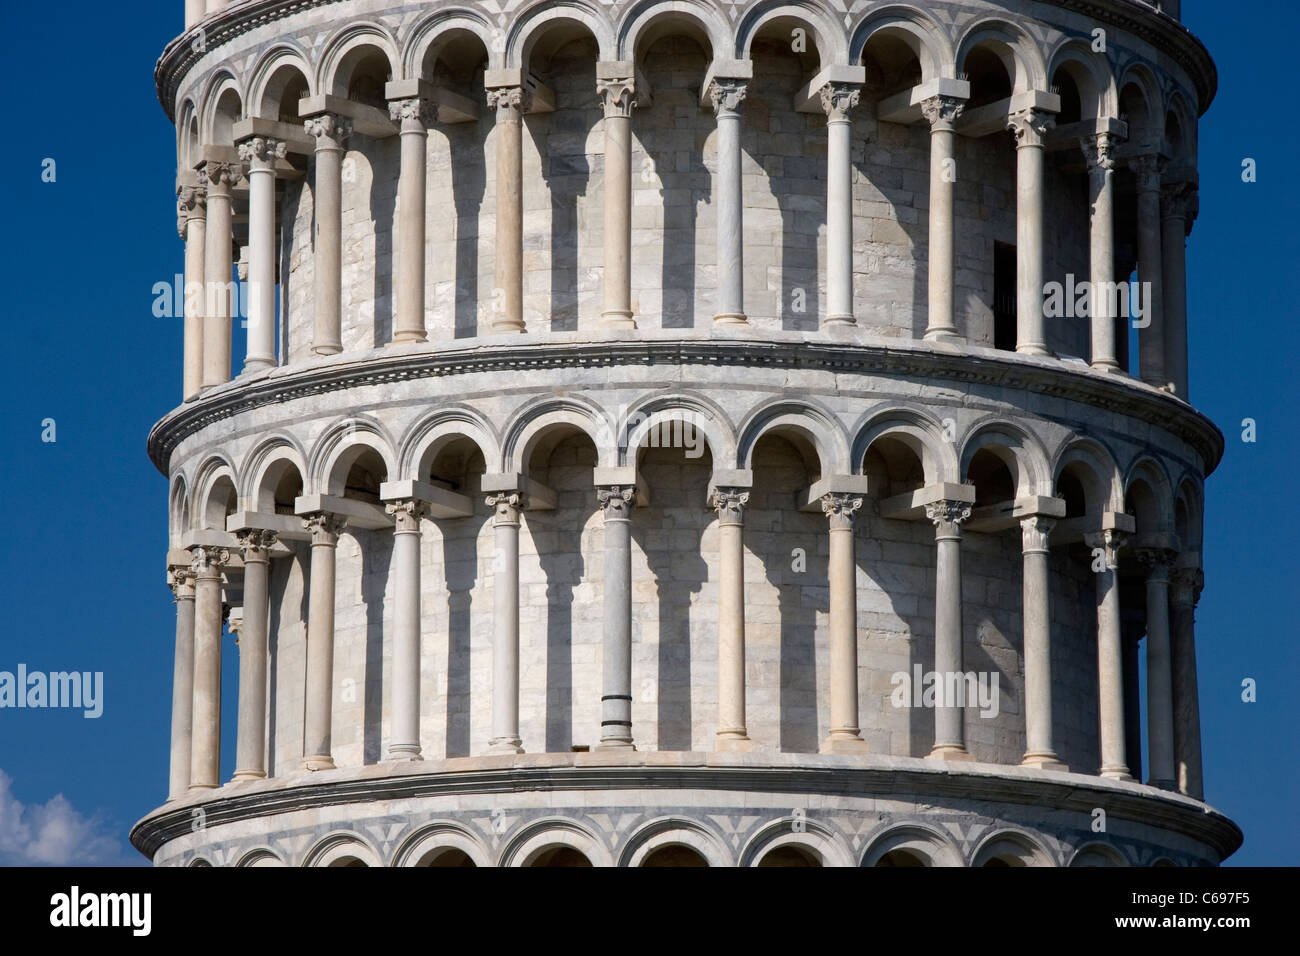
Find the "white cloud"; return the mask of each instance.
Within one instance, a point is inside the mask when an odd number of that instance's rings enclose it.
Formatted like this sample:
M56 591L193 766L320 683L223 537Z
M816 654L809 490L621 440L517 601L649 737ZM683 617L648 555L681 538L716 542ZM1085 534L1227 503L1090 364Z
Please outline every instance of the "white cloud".
M0 865L14 866L35 865L122 865L136 862L125 855L123 845L98 813L87 817L78 812L62 794L55 795L43 804L24 805L12 793L12 778L0 769Z

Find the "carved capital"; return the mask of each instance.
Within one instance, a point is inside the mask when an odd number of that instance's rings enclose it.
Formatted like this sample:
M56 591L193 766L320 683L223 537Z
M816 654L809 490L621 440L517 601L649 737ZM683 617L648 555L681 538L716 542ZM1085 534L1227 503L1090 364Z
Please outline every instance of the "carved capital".
M350 118L331 113L324 113L304 120L304 128L307 134L315 138L317 142L317 150L340 149L352 133L352 122Z
M1163 582L1168 583L1176 556L1174 551L1164 548L1139 548L1136 552L1137 559L1147 570L1148 581Z
M513 110L525 114L531 106L531 93L524 88L519 86L493 88L486 91L487 102L489 107L496 110Z
M177 200L178 231L182 239L186 237L188 223L190 219L206 219L207 188L203 185L182 185L176 190Z
M951 130L957 120L966 108L966 100L946 95L937 95L924 100L921 104L922 113L925 119L932 129L945 130Z
M236 536L239 543L242 555L245 561L254 560L266 560L269 549L274 545L278 538L278 532L258 529L250 529L239 532Z
M852 529L855 513L861 508L864 500L861 495L831 493L822 496L820 500L823 512L827 516L831 530Z
M634 486L612 486L597 489L597 497L599 505L602 509L606 520L628 519L632 508L634 504L635 490Z
M823 112L827 115L828 122L833 122L846 120L849 112L858 104L861 93L860 87L855 84L837 83L827 83L820 88L818 92Z
M520 520L520 513L523 509L523 497L519 492L509 491L488 495L485 503L494 510L494 523L498 525L517 525Z
M225 162L214 162L210 161L205 163L202 172L203 181L207 184L208 192L228 195L229 189L243 177L243 170L240 164Z
M1189 231L1199 211L1199 191L1194 183L1185 181L1161 185L1161 197L1162 219L1179 219L1185 222Z
M305 517L307 528L311 534L313 546L336 546L338 536L346 526L346 517L325 512L318 512Z
M960 524L970 517L972 508L971 503L947 499L928 503L925 507L927 518L936 526L936 537L945 537L960 536Z
M1022 532L1022 552L1047 552L1049 548L1049 536L1056 524L1056 519L1040 515L1034 515L1022 519L1020 523Z
M635 80L631 77L625 78L613 78L598 80L597 89L607 118L618 117L629 117L636 104Z
M1126 546L1130 537L1128 533L1113 529L1109 529L1104 531L1084 533L1083 537L1085 544L1091 549L1101 549L1104 554L1105 564L1108 569L1114 571L1118 566L1118 552Z
M253 137L239 143L237 147L245 175L254 170L273 170L276 160L283 159L287 152L287 145L285 141L261 137Z
M1204 584L1204 575L1201 569L1193 567L1179 567L1172 570L1170 596L1171 602L1175 605L1183 607L1194 607L1198 601Z
M1130 161L1130 168L1135 176L1138 190L1144 192L1159 191L1161 187L1161 180L1167 161L1156 153L1134 156Z
M1012 113L1008 120L1008 127L1015 137L1017 148L1032 147L1042 147L1047 133L1057 125L1055 115L1041 110L1031 108Z
M747 84L745 80L732 78L716 78L711 81L708 92L715 115L738 113L747 94Z
M417 96L389 101L389 113L392 121L401 125L402 131L423 131L436 120L436 103L426 97Z
M229 550L224 548L204 546L197 546L191 549L192 562L191 569L196 577L210 577L219 575L221 567L229 563L231 555Z
M385 512L395 518L395 533L404 533L419 532L421 519L427 514L427 503L414 499L402 499L385 503Z
M726 487L719 487L711 494L709 505L716 511L720 525L739 525L743 524L744 509L750 497L749 489Z
M172 590L176 601L187 599L193 599L196 576L193 567L177 567L169 570L168 577L168 585Z
M1101 132L1094 135L1080 138L1080 146L1090 171L1113 171L1116 167L1115 153L1117 144L1117 137L1107 132Z

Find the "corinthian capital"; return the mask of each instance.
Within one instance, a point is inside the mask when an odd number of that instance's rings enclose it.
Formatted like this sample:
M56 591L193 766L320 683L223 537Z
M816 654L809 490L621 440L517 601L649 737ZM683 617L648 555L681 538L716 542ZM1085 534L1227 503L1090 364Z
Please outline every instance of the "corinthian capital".
M858 104L861 93L860 87L855 84L839 83L827 83L820 88L818 92L823 112L827 115L828 122L842 121L846 119L849 112Z
M224 548L204 546L197 546L191 549L192 562L191 569L197 577L212 576L220 573L221 566L228 564L231 556L229 550Z
M1147 569L1148 579L1168 582L1176 555L1176 552L1166 548L1156 547L1137 548L1136 554L1138 561Z
M739 112L743 101L747 94L747 84L745 80L734 78L715 78L710 82L708 93L715 115L721 115Z
M1187 228L1190 233L1190 226L1199 211L1199 192L1196 185L1189 181L1167 183L1161 186L1162 219L1180 219L1187 223Z
M1136 177L1137 187L1140 192L1160 191L1163 172L1167 164L1165 158L1155 153L1134 156L1130 161L1130 168Z
M494 524L501 525L519 524L520 513L523 508L523 497L518 491L505 491L487 495L486 504L494 510Z
M168 577L168 585L172 590L176 601L193 598L196 574L192 567L176 567L169 570Z
M177 188L177 205L178 231L181 237L185 239L189 219L205 219L206 212L207 191L205 185L182 185Z
M401 124L405 129L424 129L431 125L436 117L436 103L427 97L417 96L389 101L389 112L392 122Z
M227 191L243 177L242 165L236 163L208 161L204 165L202 172L203 180L211 191Z
M612 486L597 489L598 503L603 510L605 520L630 518L630 513L634 503L635 493L635 486Z
M284 158L287 152L287 145L285 141L257 136L240 142L237 147L245 175L252 170L273 170L276 160Z
M738 525L743 523L743 513L750 496L749 490L741 488L719 487L713 491L710 497L710 507L716 511L720 524L731 525Z
M1022 538L1022 552L1047 552L1049 548L1049 536L1056 524L1056 519L1040 515L1034 515L1021 520Z
M308 531L312 534L312 546L321 545L333 547L337 544L338 536L346 526L346 517L325 512L318 512L304 517Z
M495 87L486 91L487 102L490 108L498 110L509 109L522 113L526 113L531 105L531 94L522 86Z
M388 502L384 505L386 513L394 517L395 521L395 533L419 532L420 528L420 521L427 513L427 504L416 499L402 499Z
M601 99L606 117L629 117L636 104L635 80L631 77L611 78L598 79L597 92Z
M1055 115L1038 109L1031 108L1018 111L1009 117L1008 127L1015 136L1017 147L1043 147L1047 133L1055 127L1056 121Z
M275 543L278 537L278 532L258 529L249 529L237 533L237 537L244 560L265 560L268 551Z
M932 129L951 130L956 121L964 111L966 106L966 100L943 94L928 98L921 103L922 114Z
M304 128L308 135L316 138L318 150L341 148L352 132L352 120L335 113L323 113L304 120Z
M852 529L855 513L861 508L864 498L860 495L831 493L822 496L820 500L823 512L827 516L831 530Z
M972 507L968 502L953 500L939 500L925 505L927 518L935 525L937 535L945 537L960 535L960 524L970 518Z

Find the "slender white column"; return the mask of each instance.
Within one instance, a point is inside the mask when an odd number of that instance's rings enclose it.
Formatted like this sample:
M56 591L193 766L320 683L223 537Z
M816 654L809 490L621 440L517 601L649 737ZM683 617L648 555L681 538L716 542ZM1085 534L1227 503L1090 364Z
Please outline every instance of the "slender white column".
M1079 141L1088 165L1090 197L1090 281L1092 290L1089 300L1091 343L1091 367L1102 371L1120 372L1116 349L1116 317L1113 297L1108 293L1116 281L1114 259L1114 142L1111 134L1103 132Z
M1147 690L1149 785L1172 790L1175 785L1173 730L1173 698L1169 624L1169 600L1168 587L1170 575L1171 553L1162 549L1147 548L1138 551L1138 558L1146 568Z
M1009 127L1016 136L1017 150L1017 352L1039 355L1050 355L1046 340L1043 302L1044 296L1044 136L1055 124L1055 116L1040 110L1027 108L1010 116Z
M852 325L855 321L853 310L853 221L851 166L851 123L849 114L859 101L861 88L855 84L837 83L825 84L819 92L822 109L827 115L827 304L826 325Z
M604 577L604 634L602 672L601 737L595 749L634 749L631 716L631 553L630 518L635 499L635 487L616 485L597 489L598 501L603 511L605 535Z
M954 299L955 256L954 197L956 176L955 145L955 123L965 108L965 101L949 95L937 95L922 102L922 112L931 129L930 148L930 162L928 290L928 315L925 339L935 341L963 341L955 324Z
M750 491L742 488L720 487L713 493L710 505L718 515L720 563L718 609L719 620L718 647L719 694L718 699L718 726L714 749L721 751L752 751L753 744L747 733L746 706L743 518Z
M400 233L397 239L396 300L392 344L427 341L425 318L426 279L425 274L427 128L433 121L436 106L424 97L417 96L389 101L390 116L400 129L400 166L398 192L398 212Z
M1052 719L1051 617L1049 535L1056 521L1040 514L1021 519L1023 564L1023 595L1022 600L1026 751L1021 765L1060 770L1067 769L1055 752Z
M1162 177L1165 161L1157 155L1150 154L1134 157L1129 163L1136 177L1137 195L1138 274L1141 284L1142 324L1139 328L1139 373L1141 380L1157 387L1166 387L1168 382L1165 366L1165 334L1160 195Z
M233 780L263 779L267 773L267 689L269 589L269 549L275 544L276 532L249 529L239 535L244 571L244 617L239 639L239 678L236 768Z
M275 319L276 285L275 163L287 154L286 142L262 137L253 137L238 144L239 153L250 188L249 213L249 288L247 326L247 346L243 372L252 372L276 366L276 323Z
M494 627L492 713L489 753L523 753L519 727L519 539L522 496L516 492L502 492L487 496L486 502L494 511L495 554L494 559Z
M206 15L206 0L185 0L185 18L184 23L187 30L199 22Z
M184 795L190 786L193 695L194 679L195 573L191 568L174 568L171 573L171 585L175 598L177 618L175 640L169 774L169 800L174 800Z
M1188 346L1186 280L1186 241L1195 218L1199 200L1196 186L1189 182L1168 184L1162 191L1162 224L1163 304L1165 319L1165 370L1170 389L1178 397L1188 402Z
M304 517L312 536L312 551L310 573L309 615L307 632L306 691L304 722L304 767L308 770L322 770L335 768L331 753L336 551L338 536L346 524L343 517L327 513L315 513Z
M421 626L421 521L428 507L422 502L412 498L386 502L386 512L395 518L393 553L394 597L394 629L392 675L392 734L387 755L389 760L421 760L420 723Z
M926 505L926 512L936 529L935 671L939 686L965 688L965 680L956 680L955 675L963 674L961 556L961 524L971 516L970 503L953 500L941 500ZM964 739L964 700L953 700L945 693L938 695L935 708L935 738L930 757L948 760L969 758Z
M828 494L821 498L822 509L829 522L829 562L828 573L830 617L830 732L819 748L822 753L864 753L870 748L860 735L858 689L856 576L854 516L863 503L863 496L848 494Z
M1126 751L1126 737L1123 654L1118 573L1118 551L1127 543L1127 535L1118 531L1109 530L1084 535L1084 539L1089 548L1103 551L1104 568L1096 573L1097 606L1098 688L1099 737L1101 762L1100 775L1116 779L1131 780Z
M741 105L746 95L746 81L735 78L719 78L711 81L709 93L717 121L717 151L718 173L717 208L717 313L713 320L719 324L747 324L743 298L743 208L741 162Z
M601 322L608 328L636 328L631 303L630 259L631 239L631 136L630 123L632 111L636 104L635 82L631 76L608 76L598 79L597 90L603 103L605 131L604 178L604 305Z
M202 388L208 388L229 381L231 372L232 296L233 285L232 272L232 211L231 188L240 177L240 169L232 163L207 162L203 171L207 186L208 210L205 238L204 271L205 290L203 316L204 328L202 351Z
M1199 700L1194 633L1194 611L1204 580L1202 571L1195 567L1179 567L1173 571L1170 594L1172 637L1172 692L1174 721L1173 730L1176 778L1179 791L1197 799L1203 799L1203 787Z
M228 4L230 0L206 0L206 13L209 15L223 10Z
M221 566L229 562L229 552L223 549L198 547L193 549L195 584L194 663L190 790L217 788L219 781L221 683L221 644L224 614L221 599Z
M502 294L501 311L493 313L490 328L493 333L524 332L523 308L522 141L522 117L529 107L529 94L522 86L493 88L487 92L488 104L496 110L496 285Z
M314 193L316 227L313 261L315 277L312 352L322 355L336 354L342 351L341 313L342 291L342 162L345 142L351 132L351 119L334 114L327 113L305 119L305 131L316 139Z
M189 399L197 395L202 387L202 355L204 324L203 313L207 192L205 184L180 186L177 191L178 232L185 241L185 253L183 349L183 399Z

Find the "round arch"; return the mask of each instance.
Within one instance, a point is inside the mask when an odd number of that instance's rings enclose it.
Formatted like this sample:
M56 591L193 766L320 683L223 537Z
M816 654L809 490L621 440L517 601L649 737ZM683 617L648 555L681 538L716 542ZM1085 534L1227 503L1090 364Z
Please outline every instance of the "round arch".
M749 59L753 40L763 26L775 19L786 18L806 24L814 36L822 68L835 64L848 63L848 45L843 29L828 14L824 8L807 0L765 0L756 4L743 15L735 30L735 59Z
M849 63L862 63L868 45L873 38L884 35L896 37L906 44L916 56L921 65L923 83L941 77L954 78L956 70L954 49L946 33L930 15L921 9L903 4L897 4L874 11L868 15L853 29L849 43Z
M397 44L390 32L380 24L369 21L350 22L328 39L318 60L314 90L347 98L354 69L369 53L380 52L387 60L390 81L402 79L402 63Z
M724 411L717 405L704 397L687 393L657 395L634 403L627 411L625 420L619 424L618 441L620 464L634 466L642 444L664 424L679 421L690 425L704 434L715 467L731 468L737 457L735 433Z
M567 818L547 818L535 821L521 829L507 844L501 853L500 865L504 867L522 867L529 866L546 851L560 847L567 847L581 853L595 867L609 867L614 864L608 850L595 834L585 826Z
M456 405L440 408L424 416L409 428L401 443L397 457L398 469L392 477L422 479L433 459L447 443L458 438L469 439L479 450L489 471L501 463L500 440L492 423L476 410L468 406Z
M422 20L412 31L402 52L403 74L408 77L422 78L423 65L430 51L440 48L447 38L459 31L469 32L478 37L487 51L489 68L501 68L504 64L505 38L480 11L462 7L441 9Z
M1048 86L1045 63L1037 43L1018 25L999 18L983 18L970 25L959 40L955 58L956 70L963 73L969 53L984 46L1000 59L1011 80L1012 91L1017 93L1032 90L1046 90Z
M981 867L989 865L1050 867L1057 865L1049 854L1035 839L1018 830L1005 829L986 836L971 856L971 867Z
M544 435L558 427L569 426L583 432L593 443L597 451L598 467L616 467L618 455L616 427L602 410L584 401L569 397L538 399L517 410L504 430L501 455L503 470L526 473L531 455Z
M1037 437L1018 423L1002 418L990 416L980 420L970 427L962 442L958 473L965 482L972 460L979 451L986 450L998 457L1011 471L1016 496L1052 495L1051 482L1046 450Z
M649 821L641 827L629 838L620 855L618 865L624 867L640 867L651 854L660 849L672 846L684 846L698 852L710 867L728 867L733 865L732 856L724 841L719 835L700 823L686 818L668 816Z
M234 74L227 70L220 70L210 80L200 98L200 143L211 145L233 145L232 125L244 116L246 99L242 88Z
M332 867L361 865L371 867L382 866L380 855L363 837L349 831L344 831L328 835L322 839L304 856L303 867Z
M197 471L194 485L195 491L191 501L191 530L207 530L226 531L224 517L237 506L238 477L236 471L224 457L214 456L205 461ZM229 500L219 500L218 494ZM220 516L219 526L214 525ZM222 488L223 481L228 488Z
M492 867L490 854L479 838L470 830L451 821L439 820L421 827L402 840L393 856L392 867L417 867L427 865L429 860L444 852L461 851L478 867Z
M278 479L277 466L291 465L297 470L305 485L308 471L306 459L300 444L294 436L283 433L275 433L265 438L246 455L240 470L242 482L239 488L239 498L252 510L271 513L275 507L267 507L263 497L267 490L268 478Z
M1126 867L1130 865L1124 855L1116 848L1110 845L1098 842L1091 842L1080 846L1074 853L1066 866L1071 867Z
M617 44L614 31L602 9L585 0L563 0L553 4L536 4L515 20L505 39L505 65L530 69L530 60L537 41L558 23L566 22L580 26L596 41L598 58L603 61L615 60Z
M958 459L954 443L944 439L944 427L928 410L909 406L892 406L870 412L853 430L852 460L855 473L860 473L867 454L877 440L887 437L898 439L912 449L922 463L926 485L947 481L957 483L961 481Z
M659 0L640 0L631 5L618 24L616 36L616 47L619 59L636 60L638 52L643 52L645 42L678 32L686 32L697 37L703 37L712 57L716 58L729 52L733 45L731 29L714 5L697 0L673 0L667 4Z
M244 854L235 865L239 868L258 867L283 867L288 866L281 857L268 848L264 847L259 847Z
M1107 118L1117 118L1119 114L1118 103L1118 91L1108 58L1093 51L1088 43L1078 38L1068 38L1060 43L1051 53L1047 74L1049 81L1056 77L1058 71L1065 70L1074 81L1080 93L1082 119Z
M1153 71L1145 62L1133 61L1126 65L1117 84L1119 109L1129 126L1128 141L1141 150L1159 146L1163 140L1166 110L1159 84ZM1136 95L1129 95L1130 90Z
M738 865L742 867L756 867L768 853L783 847L791 847L813 855L826 867L851 867L856 864L847 845L830 828L816 820L804 818L804 832L793 832L788 818L775 821L762 828L748 841L739 854Z
M1133 514L1138 523L1138 534L1161 533L1173 533L1175 524L1172 483L1162 465L1154 458L1143 454L1132 464L1124 480L1125 501L1133 498Z
M373 419L352 417L335 423L318 438L308 460L308 473L303 477L308 485L319 493L330 494L342 494L340 480L346 477L346 472L341 476L337 475L340 463L349 450L363 446L376 452L382 459L388 476L395 476L393 444L384 427Z
M284 105L283 96L290 87L289 74L296 73L305 86L306 95L313 95L316 91L312 84L313 72L307 56L298 46L287 41L281 41L264 53L253 70L248 87L248 115L279 121ZM296 106L292 113L298 123Z
M1061 479L1066 470L1072 468L1076 473L1080 470L1091 477L1091 482L1083 481L1088 514L1099 514L1106 511L1124 512L1124 490L1119 468L1114 458L1105 446L1090 438L1075 438L1063 445L1058 452L1051 466L1053 495L1059 490Z
M760 407L751 412L740 424L737 448L737 463L740 468L751 468L754 449L763 435L777 428L787 428L799 432L809 440L818 455L821 476L857 474L849 455L848 441L838 417L824 407L805 400L801 401L782 401Z
M869 842L863 853L860 866L865 867L876 867L889 853L901 851L917 856L929 867L962 867L962 857L960 849L948 836L937 830L918 824L904 824L890 827Z

